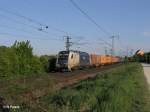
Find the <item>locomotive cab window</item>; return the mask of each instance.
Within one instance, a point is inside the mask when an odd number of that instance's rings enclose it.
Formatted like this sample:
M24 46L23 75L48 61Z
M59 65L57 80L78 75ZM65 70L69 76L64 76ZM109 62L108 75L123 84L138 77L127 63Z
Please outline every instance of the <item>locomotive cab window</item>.
M71 56L71 59L73 59L73 53Z

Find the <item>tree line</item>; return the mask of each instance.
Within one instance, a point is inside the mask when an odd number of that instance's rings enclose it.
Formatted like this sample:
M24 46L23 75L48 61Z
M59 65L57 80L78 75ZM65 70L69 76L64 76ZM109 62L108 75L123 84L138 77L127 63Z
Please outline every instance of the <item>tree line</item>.
M18 42L20 41L15 41L15 42L12 46L8 47L4 46L0 46L0 77L7 77L17 75L25 75L34 74L38 74L51 71L55 69L55 65L56 57L54 56L46 56L48 55L41 56L37 56L33 54L33 48L30 43L30 41L24 41Z
M148 53L145 53L142 55L135 54L134 56L129 58L130 59L128 60L141 62L150 63L150 52L146 52Z

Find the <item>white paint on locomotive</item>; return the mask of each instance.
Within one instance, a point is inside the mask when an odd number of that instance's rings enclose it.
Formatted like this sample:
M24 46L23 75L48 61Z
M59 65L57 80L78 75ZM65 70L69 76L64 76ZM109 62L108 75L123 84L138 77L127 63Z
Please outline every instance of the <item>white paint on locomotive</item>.
M75 51L77 52L73 51L70 51L68 61L68 68L70 71L77 68L78 67L80 63L79 52Z

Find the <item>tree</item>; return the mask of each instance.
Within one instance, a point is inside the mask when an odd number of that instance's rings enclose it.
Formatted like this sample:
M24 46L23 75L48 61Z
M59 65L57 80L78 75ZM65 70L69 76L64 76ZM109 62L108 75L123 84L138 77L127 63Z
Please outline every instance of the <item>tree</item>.
M14 45L11 47L14 49L18 59L19 63L18 67L19 65L19 73L23 75L24 74L29 74L30 73L32 69L31 64L33 56L33 49L30 44L30 41L26 40L28 41L23 41L21 42L15 41Z

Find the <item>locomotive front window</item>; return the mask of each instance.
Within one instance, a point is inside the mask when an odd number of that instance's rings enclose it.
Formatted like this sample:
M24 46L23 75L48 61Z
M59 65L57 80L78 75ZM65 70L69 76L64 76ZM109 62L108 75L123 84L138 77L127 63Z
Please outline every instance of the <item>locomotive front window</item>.
M68 62L68 60L69 52L68 52L63 51L59 53L58 59L58 63L61 64L67 64Z
M68 59L68 54L60 54L59 57L59 59Z

